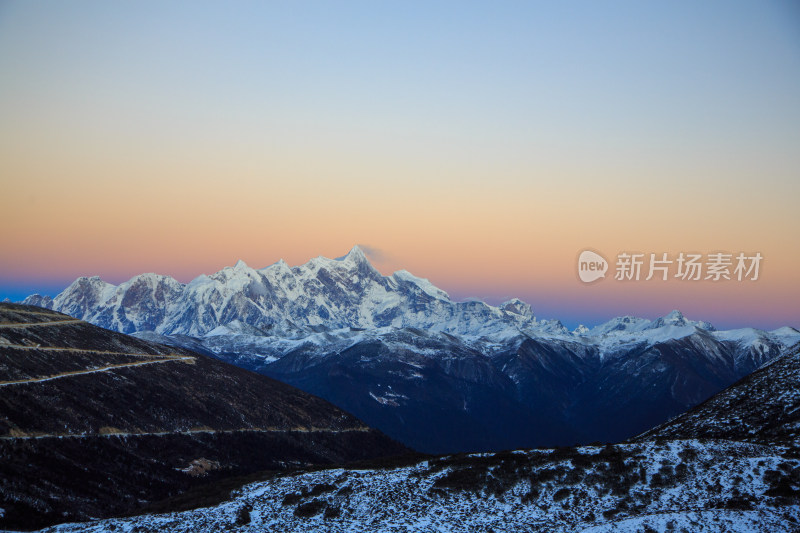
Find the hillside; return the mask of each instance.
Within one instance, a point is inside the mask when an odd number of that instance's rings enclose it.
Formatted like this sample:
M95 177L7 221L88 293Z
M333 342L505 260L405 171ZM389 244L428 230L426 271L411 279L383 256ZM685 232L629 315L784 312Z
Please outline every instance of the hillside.
M788 442L797 442L800 435L800 346L796 346L785 354L773 360L728 388L687 412L639 436L636 440L648 440L656 437L661 438L683 439L694 438L744 440L765 443L784 444Z
M33 527L61 521L131 512L196 485L234 475L312 464L332 464L405 452L405 448L325 401L271 379L183 349L163 346L115 333L43 308L0 303L0 521L0 527Z
M800 460L794 451L750 444L688 440L470 455L419 461L401 466L297 472L241 487L223 504L183 512L149 515L55 528L57 532L168 531L191 533L225 531L254 532L445 531L469 533L475 531L620 532L682 531L691 532L754 531L795 532L800 525L797 484L800 480Z

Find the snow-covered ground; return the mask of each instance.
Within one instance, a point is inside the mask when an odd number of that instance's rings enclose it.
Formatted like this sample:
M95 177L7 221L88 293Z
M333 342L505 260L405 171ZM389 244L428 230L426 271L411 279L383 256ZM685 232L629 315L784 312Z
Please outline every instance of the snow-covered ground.
M483 531L511 532L528 531L600 532L605 531L797 531L800 526L800 505L794 488L800 479L800 463L795 450L737 442L685 440L607 446L447 457L394 468L337 469L289 474L234 490L230 500L217 506L178 513L105 520L87 524L66 524L47 529L52 532L157 531L193 532L240 531L384 531L388 532L435 531L462 532Z

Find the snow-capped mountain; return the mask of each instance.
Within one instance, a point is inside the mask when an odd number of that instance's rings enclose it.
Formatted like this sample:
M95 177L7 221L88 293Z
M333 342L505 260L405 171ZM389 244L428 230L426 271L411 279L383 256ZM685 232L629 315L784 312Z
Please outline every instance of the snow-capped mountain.
M316 334L325 331L344 338L345 332L411 328L497 343L520 336L557 338L597 345L615 345L623 341L660 341L688 336L698 331L716 331L710 323L686 319L677 309L656 320L627 316L616 318L592 328L581 326L571 333L557 320L537 320L529 304L515 298L496 306L477 301L456 302L429 281L402 270L384 277L371 264L359 247L355 246L347 255L336 259L317 257L300 266L290 267L282 260L256 271L241 261L212 275L201 275L185 285L168 276L150 273L138 275L119 285L110 284L96 277L80 277L55 298L32 294L23 303L57 310L106 328L125 333L149 331L168 336L185 335L199 338L238 335L286 340L291 339L313 342ZM773 332L753 333L788 342L800 340L800 334L791 327ZM723 331L720 338L730 338Z
M715 329L709 322L687 320L680 311L674 310L666 315L655 320L651 321L647 319L629 316L618 317L595 327L590 330L584 330L581 334L585 336L599 336L611 334L638 332L660 329L665 327L684 328L697 328L709 331L714 331Z
M33 295L25 303L55 309L104 327L126 333L149 330L161 334L203 336L219 327L237 321L281 337L296 337L322 330L349 328L413 327L464 335L475 335L508 327L525 327L537 324L529 306L516 299L497 307L480 302L453 302L447 294L428 281L403 270L384 277L371 264L357 245L345 256L337 259L315 258L300 266L292 267L281 261L260 270L251 269L242 261L209 276L202 275L184 285L170 277L143 273L116 287L96 277L78 279L54 299Z
M54 299L33 295L24 302L58 310L109 329L131 333L143 339L190 348L281 380L328 400L411 447L422 451L445 452L621 440L636 434L690 408L749 373L800 340L800 332L788 327L769 332L750 328L720 332L707 322L689 320L676 310L654 320L625 316L590 328L582 326L571 332L557 320L538 320L529 304L515 298L495 307L479 301L456 302L430 282L402 270L385 277L374 268L357 246L338 260L319 257L292 268L282 261L256 271L242 262L184 285L167 276L145 273L117 286L96 278L80 278Z

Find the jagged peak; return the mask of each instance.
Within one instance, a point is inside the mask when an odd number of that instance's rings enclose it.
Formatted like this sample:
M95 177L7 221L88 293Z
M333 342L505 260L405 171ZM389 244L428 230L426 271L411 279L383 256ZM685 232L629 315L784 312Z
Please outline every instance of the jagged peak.
M73 288L78 288L85 285L100 286L106 287L107 286L114 286L114 285L103 280L97 275L92 276L85 276L79 277L73 282L68 286L66 290L69 290Z
M716 329L711 323L703 321L696 321L688 319L685 316L681 311L674 309L665 315L654 320L643 329L652 330L667 327L674 327L685 328L690 327L708 331L716 331Z
M275 269L280 270L289 269L287 270L304 269L314 271L320 268L330 268L339 265L343 266L356 265L366 265L377 272L360 246L356 245L346 254L332 259L321 255L310 259L306 263L293 267L288 264L284 259L280 259L268 266L260 269L259 272L269 271Z
M439 299L450 300L448 293L437 287L427 279L418 277L406 270L398 270L391 275L396 281L412 283L418 287L424 292L433 297Z
M770 333L779 333L777 334L785 333L800 334L800 330L794 327L788 326L784 326L779 328L771 330Z
M184 285L172 277L168 275L153 273L143 273L134 276L118 286L122 289L125 289L134 285L143 283L155 288L161 285L165 285L173 287L179 287Z
M344 256L335 259L338 261L350 261L358 263L365 262L370 263L363 251L359 245L354 245L352 249Z
M589 335L601 335L612 334L620 332L626 332L637 331L652 324L650 320L629 315L619 316L613 318L590 329Z
M156 280L173 280L175 279L168 275L149 272L151 273L144 273L133 276L131 280L141 279Z
M189 285L193 285L195 286L206 280L211 280L215 282L224 284L233 280L240 280L246 278L252 277L251 274L255 272L243 260L239 259L233 266L226 266L214 273L209 275L201 275L191 281Z
M589 328L582 324L579 324L573 331L572 333L576 335L584 335L588 333L589 332Z
M564 326L560 320L556 319L550 319L548 320L543 320L539 322L538 327L543 331L554 333L561 333L566 334L570 331Z
M53 297L47 295L43 295L36 293L25 298L21 303L27 305L32 305L36 306L50 309L53 305Z
M662 317L660 317L653 321L648 327L648 329L653 329L668 326L684 326L689 323L684 316L679 310L675 309Z
M500 304L499 308L504 311L524 316L531 317L533 316L532 306L518 298L512 298Z

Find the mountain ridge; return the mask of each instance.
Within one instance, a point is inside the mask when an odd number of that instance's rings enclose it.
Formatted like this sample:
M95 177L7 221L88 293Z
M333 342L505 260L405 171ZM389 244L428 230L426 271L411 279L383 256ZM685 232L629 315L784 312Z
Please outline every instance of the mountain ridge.
M498 334L509 328L537 333L589 338L620 332L639 332L671 325L716 331L709 322L688 320L678 309L653 320L629 316L616 317L590 328L582 325L570 332L556 319L538 320L529 304L515 297L496 306L473 300L457 302L429 281L401 269L386 277L374 268L360 247L355 246L345 255L335 259L319 256L292 268L282 259L264 268L254 270L241 260L210 275L202 274L184 284L169 276L152 273L139 274L118 285L103 281L99 276L79 277L55 298L35 294L23 299L22 303L54 309L119 332L155 331L160 334L201 336L236 319L283 337L309 334L322 329L401 327L419 327L463 335ZM481 327L480 321L493 324L491 328Z

